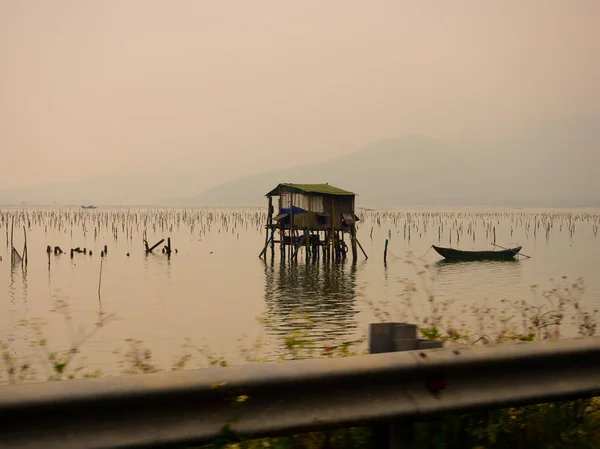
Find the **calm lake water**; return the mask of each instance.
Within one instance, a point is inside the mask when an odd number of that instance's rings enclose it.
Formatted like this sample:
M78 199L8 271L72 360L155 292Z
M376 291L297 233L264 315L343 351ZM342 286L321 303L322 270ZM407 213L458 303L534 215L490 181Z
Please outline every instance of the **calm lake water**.
M265 208L99 208L91 211L78 208L5 208L0 210L0 336L19 357L27 356L34 364L43 356L39 348L31 347L41 336L32 323L41 323L41 332L53 350L63 350L91 329L101 314L115 317L83 345L81 363L89 369L101 368L107 374L118 374L128 338L138 340L152 351L154 361L162 367L169 367L188 343L235 362L242 362L241 349L263 340L262 354L277 354L283 350L286 338L295 330L306 332L319 344L330 345L366 336L369 323L387 319L416 321L429 314L429 294L443 309L445 323L477 327L477 316L491 319L502 313L513 314L514 323L519 323L519 311L508 304L518 300L537 307L545 303L540 291L552 288L558 280L584 278L586 289L581 302L586 310L593 311L600 301L600 243L598 210L454 209L359 210L358 238L370 258L366 261L360 252L358 263L306 263L302 252L296 263L257 258L264 244ZM492 249L493 235L500 246L523 244L523 252L533 258L509 262L440 263L441 257L430 248L432 244L467 249ZM14 245L21 254L24 242L23 225L27 229L28 265L10 265L10 229L14 220ZM150 245L170 236L175 253L169 258L158 249L146 256L142 242L145 232ZM72 320L67 320L54 307L62 302L68 304ZM93 255L75 254L71 260L68 249L77 247L93 250ZM46 256L46 245L62 247L66 254ZM205 366L205 359L197 353L188 367ZM385 239L390 239L387 266L382 262ZM565 335L576 335L576 328L566 321ZM100 257L104 244L109 248L105 257ZM538 284L538 295L530 286ZM101 264L101 288L98 294Z

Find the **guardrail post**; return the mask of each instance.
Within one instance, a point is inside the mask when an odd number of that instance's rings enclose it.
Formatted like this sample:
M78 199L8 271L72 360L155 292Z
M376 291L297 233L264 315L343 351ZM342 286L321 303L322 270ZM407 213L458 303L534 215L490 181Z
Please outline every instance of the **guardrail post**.
M369 333L369 351L371 354L391 352L408 351L422 349L431 349L443 347L443 342L427 340L417 338L417 326L413 324L392 322L390 323L374 323L370 324ZM373 434L372 439L372 447L376 448L405 449L412 449L414 440L413 429L414 422L410 421L401 421L382 425L374 426L372 429Z

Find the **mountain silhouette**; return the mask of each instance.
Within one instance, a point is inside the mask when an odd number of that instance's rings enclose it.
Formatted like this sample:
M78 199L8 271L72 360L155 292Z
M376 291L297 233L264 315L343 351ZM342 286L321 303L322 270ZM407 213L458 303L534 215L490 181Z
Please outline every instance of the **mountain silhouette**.
M174 165L171 172L146 173L129 170L101 177L73 182L64 182L0 191L0 204L42 204L150 205L154 204L185 205L265 205L264 195L279 183L326 183L358 193L357 205L381 207L422 205L426 206L501 205L555 207L600 206L600 177L596 175L600 164L599 138L582 132L580 137L554 135L550 138L491 140L484 141L466 140L458 144L450 144L428 137L415 134L370 144L355 152L320 163L304 163L288 169L272 171L229 181L196 194L198 179L191 170L179 173ZM305 160L300 153L297 160Z
M375 206L420 205L520 205L543 206L591 206L600 204L600 184L594 172L600 164L600 158L589 142L560 142L546 143L521 141L489 142L483 143L471 142L465 147L459 148L425 136L410 135L399 139L391 139L371 144L354 153L319 164L306 164L291 168L243 178L210 188L190 200L192 203L210 205L261 204L265 193L280 182L303 183L327 183L358 193L358 204Z

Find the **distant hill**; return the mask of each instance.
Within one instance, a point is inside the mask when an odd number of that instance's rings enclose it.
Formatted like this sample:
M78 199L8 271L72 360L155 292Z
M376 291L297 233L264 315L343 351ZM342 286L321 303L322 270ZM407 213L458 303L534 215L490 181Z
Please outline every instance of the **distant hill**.
M22 204L116 205L167 204L192 205L265 205L264 194L280 182L327 183L358 193L358 204L366 206L455 205L505 205L555 207L600 206L600 153L596 138L588 136L579 140L554 138L545 142L539 139L484 142L467 141L458 145L450 145L434 139L417 135L410 135L403 138L386 140L369 145L353 153L318 164L304 164L288 169L269 172L227 182L192 196L198 189L198 177L192 172L166 172L148 173L131 170L113 175L69 183L63 182L11 190L0 191L0 204ZM299 153L297 160L305 160Z
M383 141L369 145L354 153L320 164L309 164L240 179L211 188L189 200L195 204L213 205L264 204L264 194L279 182L318 183L326 182L359 193L358 204L377 206L412 205L522 205L549 207L572 206L600 206L600 181L596 175L600 162L599 153L590 142L557 141L543 144L539 142L515 141L497 142L484 144L472 142L460 149L423 136L411 135L404 138Z

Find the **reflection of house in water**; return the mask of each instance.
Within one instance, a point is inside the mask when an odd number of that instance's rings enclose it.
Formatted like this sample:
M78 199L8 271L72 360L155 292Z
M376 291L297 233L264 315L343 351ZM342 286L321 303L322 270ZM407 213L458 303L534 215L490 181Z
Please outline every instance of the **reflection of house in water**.
M356 316L356 276L357 266L353 264L269 264L265 264L265 298L268 314L270 331L277 337L278 345L283 345L285 337L297 330L308 333L309 337L315 340L317 347L321 343L339 341L355 334L357 327Z
M361 246L356 237L356 223L358 219L354 213L355 201L355 194L327 184L280 184L266 194L269 202L268 218L266 226L265 245L261 255L265 254L270 243L273 258L275 243L280 243L281 258L285 259L287 249L287 258L296 259L299 250L304 249L307 260L311 254L313 259L318 259L322 248L323 258L345 259L348 248L345 239L347 233L350 242L353 260L357 260L357 244ZM277 213L274 217L275 209L273 203L273 196L278 196ZM274 240L276 231L278 231L278 240Z

